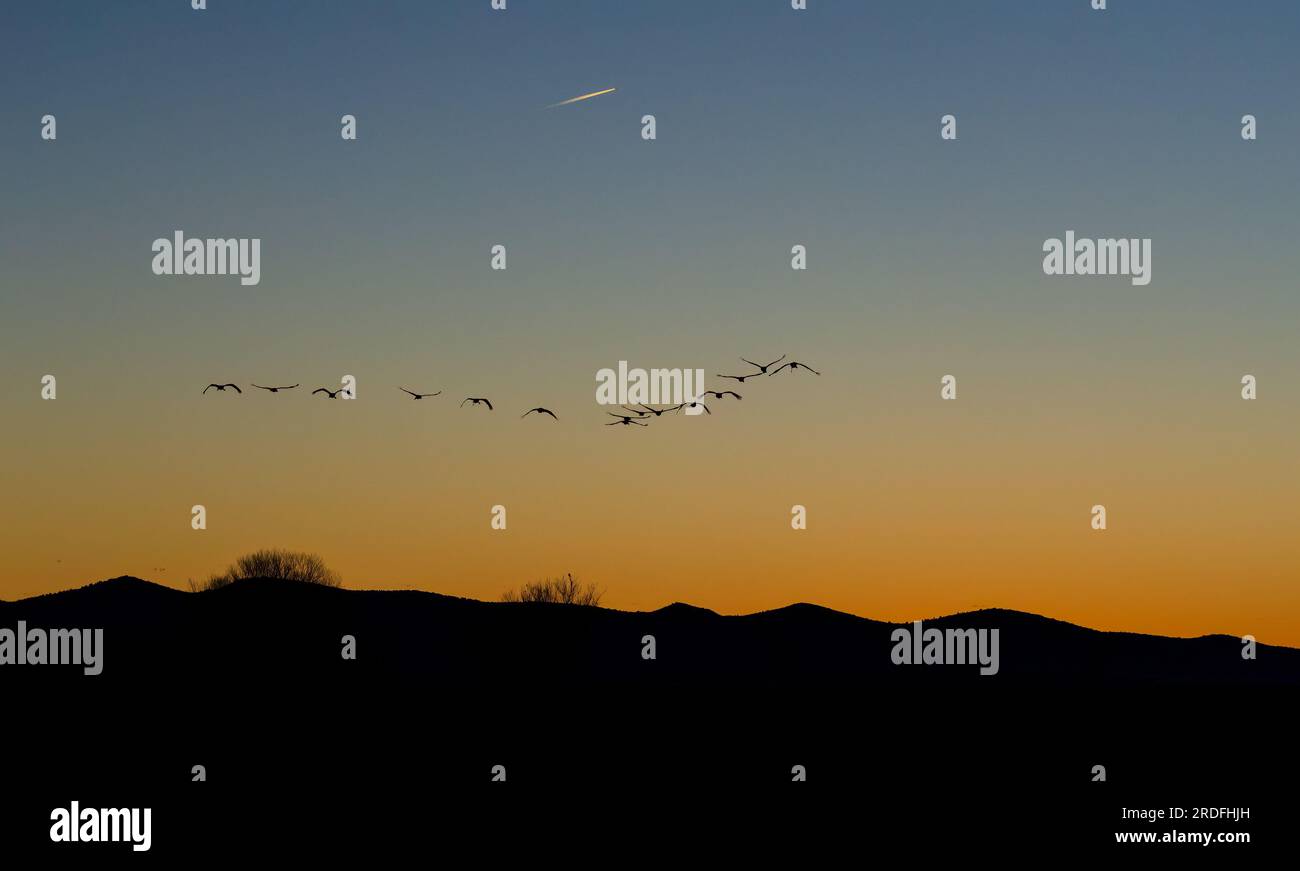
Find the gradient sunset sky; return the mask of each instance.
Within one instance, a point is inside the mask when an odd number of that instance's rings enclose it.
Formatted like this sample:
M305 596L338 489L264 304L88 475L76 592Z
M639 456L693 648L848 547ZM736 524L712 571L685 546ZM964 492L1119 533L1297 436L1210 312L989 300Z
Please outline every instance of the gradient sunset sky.
M483 0L345 3L214 0L200 13L184 1L14 3L0 15L0 263L0 450L0 598L14 599L128 573L182 588L256 547L317 551L355 588L410 587L491 600L520 583L569 571L604 588L609 607L649 610L679 600L735 614L806 601L878 619L907 620L984 607L1018 608L1099 628L1181 635L1221 632L1300 647L1300 459L1299 162L1300 6L1292 2L1120 2L1099 14L1084 0L971 3L811 1L805 13L783 1L511 2L498 14ZM821 369L746 383L710 417L659 419L646 428L614 427L594 400L596 370L619 363L736 373L785 353ZM262 282L153 276L151 242L180 228L191 235L262 239ZM1042 242L1065 235L1152 238L1153 281L1044 276ZM347 374L359 379L352 403L307 395ZM612 86L617 92L558 109L548 104ZM509 270L489 270L489 247L508 246ZM244 396L199 392L211 381L240 383ZM939 117L957 115L959 140L940 141ZM340 140L339 117L357 115L359 140ZM809 246L808 271L789 269L793 244ZM939 400L942 375L958 377L958 401ZM207 506L208 530L190 530L190 505ZM641 115L657 116L658 141L641 141ZM1244 113L1258 116L1259 140L1240 139ZM468 395L491 397L498 410L456 407ZM58 141L39 139L44 114L57 115ZM794 503L808 506L808 530L789 528ZM1245 373L1259 378L1259 400L1239 398ZM507 506L509 529L490 530L492 505ZM58 376L58 400L39 398L45 373ZM1089 527L1093 504L1108 507L1108 530ZM537 404L555 409L560 421L518 415ZM274 397L247 384L303 384ZM396 386L444 394L413 403Z

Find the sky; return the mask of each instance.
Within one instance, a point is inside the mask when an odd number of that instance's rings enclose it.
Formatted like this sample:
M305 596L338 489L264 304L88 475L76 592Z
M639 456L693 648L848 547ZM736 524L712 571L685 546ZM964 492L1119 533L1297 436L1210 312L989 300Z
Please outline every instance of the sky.
M1296 219L1300 7L1288 2L1123 2L1096 13L1086 0L873 3L814 0L800 13L783 0L608 2L513 0L499 13L486 1L326 3L159 0L114 3L9 4L0 27L0 451L0 598L15 599L128 573L182 588L260 546L316 551L355 588L415 588L490 600L527 581L569 572L604 589L604 605L644 611L678 601L738 614L804 601L899 622L984 607L1018 608L1102 629L1181 635L1225 633L1300 647L1297 429L1300 421ZM596 371L618 365L705 368L709 381L785 354L819 369L747 382L705 415L616 428L595 400ZM173 234L262 239L261 282L153 275L151 243ZM1065 234L1152 239L1152 282L1043 275L1042 243ZM357 399L336 403L306 392L355 375ZM245 395L200 393L210 381L240 383ZM807 245L808 270L789 268L793 244ZM247 388L252 383L304 385L276 396ZM489 268L492 245L507 246L508 269ZM1259 399L1240 398L1242 375L1257 376ZM565 107L548 105L608 87L617 91ZM357 116L357 140L340 138L341 115ZM942 115L957 116L957 140L940 139ZM1241 139L1244 113L1258 117L1258 140ZM939 399L943 375L957 377L958 399ZM41 140L42 115L57 116L57 140ZM41 399L42 375L58 377L57 400ZM490 397L497 410L457 406L469 395ZM190 529L193 504L207 508L207 530ZM1092 505L1107 506L1107 530L1091 528ZM808 529L790 528L794 504L807 507ZM506 506L507 529L491 529L491 506ZM444 394L414 403L397 386ZM657 139L641 138L643 115L655 115ZM560 419L518 416L537 404Z

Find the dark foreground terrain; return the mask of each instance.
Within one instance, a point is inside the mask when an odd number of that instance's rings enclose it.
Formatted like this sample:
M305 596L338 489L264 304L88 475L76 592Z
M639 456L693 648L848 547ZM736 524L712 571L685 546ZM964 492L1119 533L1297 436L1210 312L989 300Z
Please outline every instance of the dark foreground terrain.
M66 592L0 605L0 628L104 628L103 674L90 677L74 666L0 666L5 761L1 828L11 848L135 855L124 845L50 844L49 811L74 799L84 806L153 808L153 855L253 854L264 842L297 853L351 848L399 852L457 841L501 850L500 834L514 827L632 825L643 842L651 831L730 833L749 847L794 848L812 824L824 839L913 851L965 845L975 857L1003 850L1213 852L1224 860L1280 848L1295 811L1294 709L1300 682L1300 650L1260 646L1256 661L1242 660L1240 638L1179 639L1099 632L1016 611L990 610L925 621L925 627L999 628L999 673L982 677L975 666L894 666L890 625L805 605L736 618L678 604L647 614L568 606L486 603L417 592L348 591L271 581L253 581L192 595L127 577ZM1114 832L1154 830L1251 832L1251 845L1117 847ZM1186 808L1190 818L1155 824L1121 820L1122 808ZM1192 820L1193 808L1250 807L1246 820ZM356 660L341 657L344 635L355 637ZM646 635L655 636L656 659L641 658Z

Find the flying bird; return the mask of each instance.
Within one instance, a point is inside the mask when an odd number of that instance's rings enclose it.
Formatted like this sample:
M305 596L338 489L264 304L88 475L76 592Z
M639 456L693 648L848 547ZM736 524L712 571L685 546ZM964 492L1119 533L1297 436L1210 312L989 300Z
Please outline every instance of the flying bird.
M481 398L467 397L460 405L461 408L468 402L475 405L486 404L489 410L494 410L490 401L485 398Z
M804 364L795 361L791 361L778 368L769 374L769 376L776 374L784 369L789 368L793 371L801 368L811 372L816 375L820 375L820 372Z
M766 374L769 367L784 360L787 355L783 354L781 357L765 365L759 364L744 358L739 358L744 362L750 365L754 366L760 370L760 372L754 374Z
M725 396L733 396L739 399L745 399L740 394L733 390L708 390L704 391L704 396L715 396L719 399Z
M731 375L717 374L716 377L735 380L743 384L746 379L759 377L764 372L759 372L757 373L751 373L744 375Z
M670 410L676 412L680 412L681 409L688 407L693 408L697 405L702 408L707 414L711 415L711 410L702 402L687 402L665 410Z
M399 387L400 390L410 395L417 400L427 397L430 397L440 395L441 391L433 393L418 393Z
M639 408L630 408L625 404L621 406L624 410L632 412L636 417L644 417L649 416L650 411L644 411Z
M344 387L334 391L330 391L327 389L322 387L312 391L312 395L319 393L326 393L329 399L336 399L339 393L344 392Z
M290 385L291 386L265 387L260 385L252 384L252 386L261 389L266 390L272 393L276 393L282 390L292 389L300 386L300 384Z
M205 394L209 389L216 388L219 392L223 392L228 388L233 388L238 393L242 394L242 392L238 386L232 383L230 384L219 384L213 383L206 386L203 392Z
M643 414L625 415L610 412L606 412L611 416L622 419L618 422L626 423L630 421L634 421L647 415ZM609 426L614 424L605 424Z
M557 416L551 411L543 407L534 407L525 412L521 417L521 419L532 413L546 414L552 416L552 418L558 420Z
M656 409L642 403L640 408L645 409L641 416L647 416L651 414L657 417L660 416L666 412L674 410L671 408L666 408Z
M634 425L642 427L648 427L647 423L640 422L630 417L625 417L625 418L605 424L606 426L625 425Z
M582 101L613 92L617 89L612 87L610 88L578 96L549 105L545 108L554 108Z

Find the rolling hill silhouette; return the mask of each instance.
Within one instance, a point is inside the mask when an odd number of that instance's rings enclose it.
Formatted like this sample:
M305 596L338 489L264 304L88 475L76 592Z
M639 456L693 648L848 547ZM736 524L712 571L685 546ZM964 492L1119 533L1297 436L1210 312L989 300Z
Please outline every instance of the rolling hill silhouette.
M240 808L239 832L280 838L287 818L307 832L427 830L426 801L439 802L443 830L501 816L489 784L498 764L527 795L614 799L629 814L659 791L664 808L696 802L700 820L711 819L721 796L763 805L803 767L823 797L800 790L772 805L774 815L836 809L855 817L845 830L926 826L938 798L963 802L943 823L963 822L973 839L1012 818L1015 837L1057 838L1077 849L1081 830L1100 846L1115 826L1120 805L1161 807L1179 802L1262 804L1272 785L1298 773L1294 755L1275 752L1292 740L1294 688L1300 683L1300 650L1260 645L1256 661L1241 660L1239 638L1219 635L1188 639L1101 632L1026 613L994 609L924 620L927 627L999 628L1001 671L982 678L975 666L895 666L890 656L894 626L805 603L738 617L679 603L645 613L566 605L483 602L418 591L362 591L253 579L195 595L124 576L77 589L0 604L0 627L104 628L103 673L92 677L75 667L0 666L6 722L16 727L5 764L10 798L34 841L46 837L49 810L77 795L156 809L156 850L212 841L215 822ZM657 660L641 659L641 638L656 636ZM356 637L357 660L340 657L343 635ZM209 783L190 783L195 764L204 765ZM1106 766L1109 782L1093 783L1097 764Z
M239 581L224 589L194 595L128 576L0 605L0 626L104 627L105 669L95 682L166 680L181 672L187 680L238 681L247 687L284 680L435 680L442 687L628 685L646 687L878 687L965 684L1025 687L1300 686L1300 650L1260 644L1255 661L1242 659L1240 638L1225 635L1179 638L1099 631L1024 612L992 609L925 619L925 628L1000 629L1000 670L982 677L975 666L897 666L890 660L891 634L898 626L803 603L743 616L727 616L679 602L649 613L552 604L484 602L425 592L350 590L266 579ZM11 680L86 680L76 669L8 669ZM345 661L339 653L344 634L357 638L357 660ZM656 659L641 658L642 637L655 636Z

